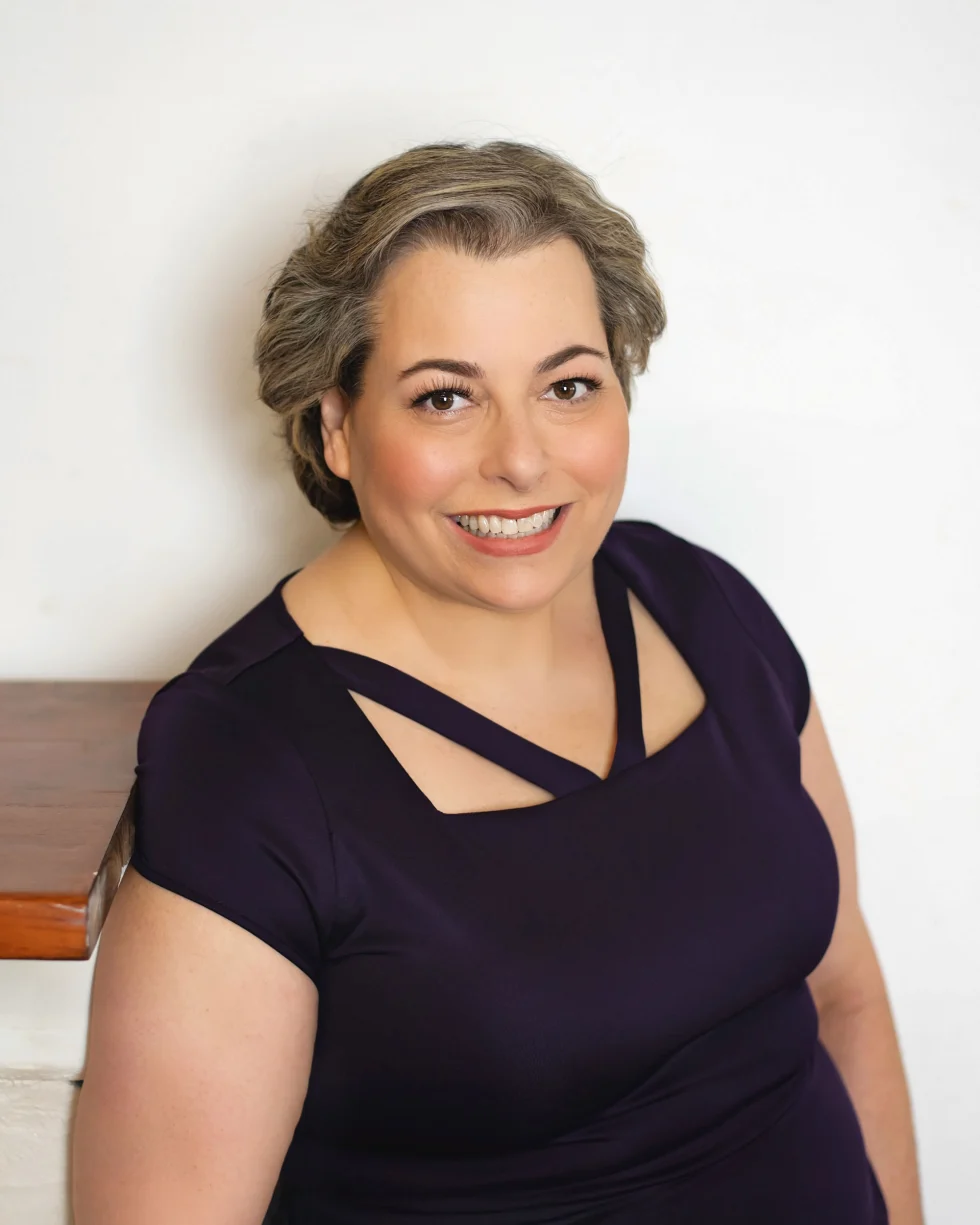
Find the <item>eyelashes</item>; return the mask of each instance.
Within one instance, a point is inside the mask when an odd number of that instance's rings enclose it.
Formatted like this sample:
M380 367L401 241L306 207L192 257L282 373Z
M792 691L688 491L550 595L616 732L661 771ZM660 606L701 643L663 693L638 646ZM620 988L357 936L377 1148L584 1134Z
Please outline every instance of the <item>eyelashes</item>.
M429 411L441 415L451 415L455 410L440 409L426 403L434 394L453 395L470 400L474 394L472 389L461 383L438 383L432 386L427 387L411 401L411 407L416 408L425 408Z
M472 388L461 382L439 382L425 387L411 402L411 407L423 410L434 415L445 416L454 416L460 412L462 408L439 408L426 403L435 395L451 395L464 399L473 399L475 394ZM570 376L551 383L549 390L564 385L578 383L585 385L588 390L585 394L569 399L555 396L554 403L578 404L590 397L604 385L601 379L585 376Z

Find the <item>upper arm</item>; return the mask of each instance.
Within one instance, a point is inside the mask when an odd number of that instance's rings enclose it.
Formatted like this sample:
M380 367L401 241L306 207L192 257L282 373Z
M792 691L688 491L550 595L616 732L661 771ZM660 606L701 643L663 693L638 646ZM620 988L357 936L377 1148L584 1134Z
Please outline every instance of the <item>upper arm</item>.
M75 1125L73 1160L73 1208L77 1225L260 1225L305 1098L316 1028L317 992L314 983L292 962L247 931L198 904L151 883L129 869L123 879L101 935L93 983L88 1054Z
M74 1188L76 1225L260 1225L306 1094L317 1018L317 983L335 912L333 845L320 797L302 759L277 725L244 700L199 676L185 675L156 693L141 724L137 754L134 853L102 931L95 969L87 1062L75 1133Z
M855 1008L885 992L878 963L859 903L855 835L849 804L816 700L811 698L810 713L800 737L801 769L802 784L819 810L829 830L837 857L840 886L837 918L831 942L823 958L808 980L818 1008L834 1007Z

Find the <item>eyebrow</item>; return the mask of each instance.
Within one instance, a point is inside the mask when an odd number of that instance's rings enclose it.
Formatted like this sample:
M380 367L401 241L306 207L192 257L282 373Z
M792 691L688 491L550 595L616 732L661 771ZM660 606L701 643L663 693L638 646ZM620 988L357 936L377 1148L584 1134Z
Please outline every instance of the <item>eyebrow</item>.
M474 379L486 379L486 373L480 366L474 363L448 358L426 358L401 371L398 377L398 382L426 369L434 369L462 377ZM582 355L591 355L607 361L609 356L604 352L583 344L572 344L550 355L539 362L535 368L535 374L543 374L554 370L573 358Z

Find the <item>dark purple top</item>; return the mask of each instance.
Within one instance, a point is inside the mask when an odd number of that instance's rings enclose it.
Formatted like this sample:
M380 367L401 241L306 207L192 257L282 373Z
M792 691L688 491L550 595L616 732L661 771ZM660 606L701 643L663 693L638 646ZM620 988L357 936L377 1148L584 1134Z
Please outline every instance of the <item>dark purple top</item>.
M838 902L837 864L828 829L801 783L799 741L810 703L806 666L772 609L739 570L709 551L651 523L623 519L613 524L594 562L596 596L616 682L619 744L607 779L535 745L401 671L359 654L312 645L291 618L277 587L156 694L142 723L138 752L135 868L144 876L231 919L295 962L319 987L318 1028L308 1094L280 1179L282 1217L293 1225L386 1225L411 1221L510 1225L884 1225L886 1213L849 1096L818 1036L816 1011L805 980L829 946ZM531 807L444 815L425 798L350 695L350 689L386 704L546 788L555 798ZM672 743L644 758L637 659L626 588L632 589L685 659L706 693L706 708Z

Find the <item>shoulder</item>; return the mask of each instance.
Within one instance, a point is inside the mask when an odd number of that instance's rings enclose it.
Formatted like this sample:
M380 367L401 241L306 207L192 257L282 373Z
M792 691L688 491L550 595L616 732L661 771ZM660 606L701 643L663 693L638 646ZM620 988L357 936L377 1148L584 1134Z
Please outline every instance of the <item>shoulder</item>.
M281 589L293 574L288 574L278 581L268 593L230 626L199 651L188 666L187 672L202 675L219 684L228 685L249 668L273 658L280 652L301 637L301 630L288 614L281 596Z
M154 694L143 717L138 740L138 759L141 765L151 751L157 751L177 739L207 743L235 729L242 740L264 740L268 746L276 742L275 719L262 719L260 693L281 665L289 647L301 637L300 629L290 620L279 593L287 578L283 578L258 602L199 651L183 671L172 676Z
M139 739L140 758L150 741L188 731L207 738L217 730L234 725L253 739L263 739L270 745L283 737L277 733L278 719L263 716L262 692L275 690L277 674L288 668L289 648L302 641L301 631L287 613L279 592L289 575L278 581L269 593L196 653L186 668L169 679L153 696L145 713Z
M137 743L137 778L145 788L152 782L155 790L188 784L219 786L242 801L249 793L254 799L266 784L288 785L296 801L302 793L310 800L315 789L299 748L294 744L281 708L290 693L295 664L291 648L303 644L301 632L289 616L278 592L287 579L281 579L269 593L197 653L185 670L172 677L153 695L142 720Z
M324 799L305 759L280 714L292 681L288 655L300 632L277 617L267 597L196 656L187 669L170 679L154 694L141 723L137 745L134 867L150 880L222 914L266 940L312 976L333 915L334 845Z
M621 519L613 523L603 545L612 559L641 580L646 577L670 594L681 614L709 624L720 615L731 618L752 643L772 673L791 712L797 734L803 729L810 707L810 683L802 654L768 598L740 568L718 553L660 525L643 520Z

